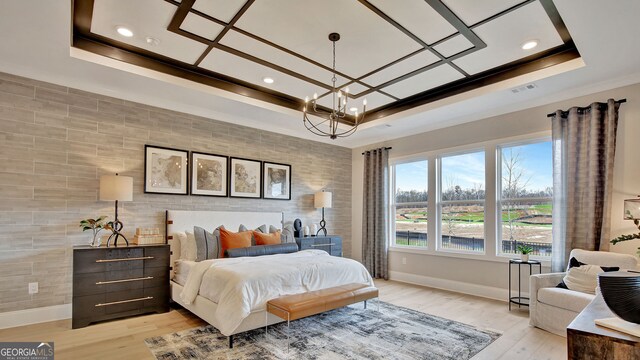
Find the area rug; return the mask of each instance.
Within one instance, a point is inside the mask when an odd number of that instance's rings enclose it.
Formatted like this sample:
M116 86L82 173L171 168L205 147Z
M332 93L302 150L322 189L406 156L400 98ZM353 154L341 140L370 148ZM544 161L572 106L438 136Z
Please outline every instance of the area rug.
M447 359L464 360L472 357L498 338L500 334L454 321L375 300L369 303L368 309L363 309L362 303L291 322L290 333L290 347L287 351L287 325L283 323L270 326L266 338L264 328L234 335L234 349L228 349L228 339L211 325L146 339L145 343L158 360L207 359L398 359Z

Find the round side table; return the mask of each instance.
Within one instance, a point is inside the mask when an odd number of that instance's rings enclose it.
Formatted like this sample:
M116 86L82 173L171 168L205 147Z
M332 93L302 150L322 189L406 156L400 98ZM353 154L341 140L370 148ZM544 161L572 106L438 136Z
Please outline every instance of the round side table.
M529 276L533 275L532 274L532 270L533 266L538 266L538 273L541 274L541 261L535 260L523 261L519 259L510 259L509 262L509 311L511 310L511 304L517 304L519 308L522 306L529 306L530 298L522 296L521 289L521 269L524 265L529 267ZM512 292L512 265L518 265L518 296L511 296Z

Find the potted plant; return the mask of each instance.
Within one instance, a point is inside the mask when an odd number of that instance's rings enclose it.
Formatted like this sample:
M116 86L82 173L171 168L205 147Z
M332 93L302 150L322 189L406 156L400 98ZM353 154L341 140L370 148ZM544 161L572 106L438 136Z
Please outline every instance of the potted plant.
M79 225L83 231L92 230L92 240L89 246L95 247L99 247L101 244L101 238L97 235L104 229L110 229L109 223L105 223L106 216L102 216L96 219L90 219L92 218L81 220Z
M610 241L614 245L620 242L623 242L636 239L640 239L640 233L637 233L633 234L627 234L629 235L624 234ZM638 219L634 219L630 212L626 215L625 219L633 219L634 223L638 228L640 231L640 220ZM637 250L637 255L640 256L640 246Z
M531 246L523 244L518 244L516 248L517 253L519 253L521 258L521 261L526 262L528 262L530 254L533 252L533 248Z

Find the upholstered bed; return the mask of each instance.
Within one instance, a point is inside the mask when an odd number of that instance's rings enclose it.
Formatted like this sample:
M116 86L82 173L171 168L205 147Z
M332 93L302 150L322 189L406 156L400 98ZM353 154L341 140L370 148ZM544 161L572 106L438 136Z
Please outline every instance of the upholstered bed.
M353 260L330 256L321 250L307 250L294 253L224 259L213 259L196 262L179 259L180 243L174 234L192 230L195 225L211 230L220 224L234 231L242 224L249 228L256 228L264 224L283 228L283 212L229 212L207 211L167 211L167 240L171 247L172 274L171 279L171 296L174 301L217 328L225 337L265 326L265 320L269 325L281 322L281 319L265 311L266 301L282 295L299 293L352 283L361 283L373 285L371 277L361 264Z

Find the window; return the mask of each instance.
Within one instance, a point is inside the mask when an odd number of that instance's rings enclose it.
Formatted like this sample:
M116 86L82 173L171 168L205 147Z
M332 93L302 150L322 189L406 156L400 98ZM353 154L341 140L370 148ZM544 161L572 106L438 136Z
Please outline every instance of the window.
M498 254L516 254L516 244L527 245L534 249L532 255L547 257L551 256L553 179L552 175L552 141L540 141L514 145L498 147L498 174L500 174L497 209L501 209L498 230Z
M485 234L484 230L485 174L485 151L474 152L440 157L440 191L438 204L439 232L439 249L455 251L483 253L485 248L484 243Z
M391 213L395 218L392 240L394 245L400 246L427 247L427 212L428 208L427 204L428 196L428 160L417 161L397 164L393 166L392 176L393 176L392 182L394 190L394 195L391 202L392 206Z

